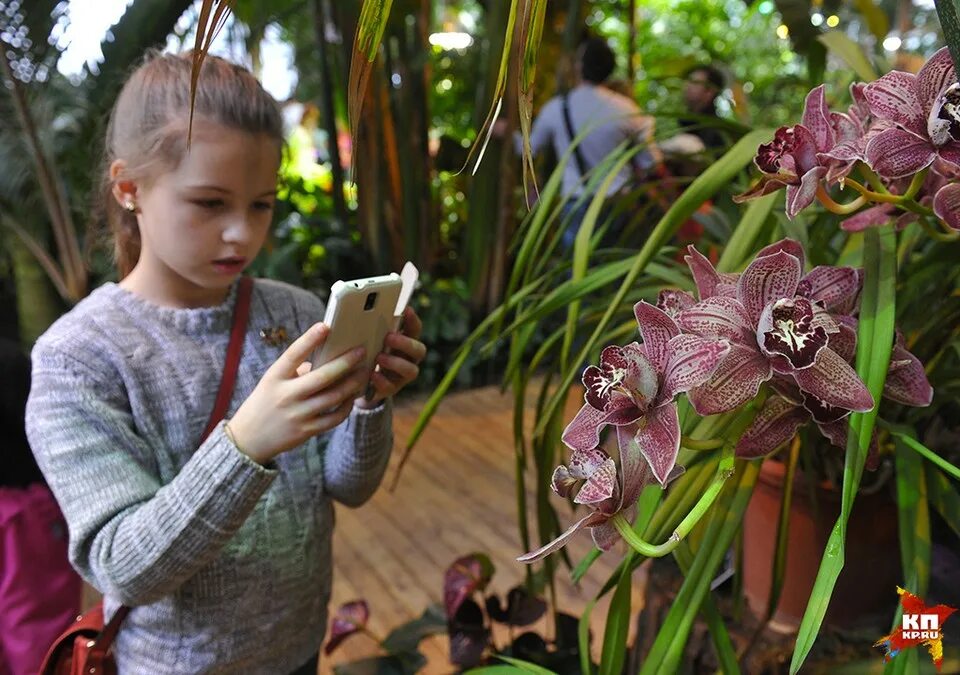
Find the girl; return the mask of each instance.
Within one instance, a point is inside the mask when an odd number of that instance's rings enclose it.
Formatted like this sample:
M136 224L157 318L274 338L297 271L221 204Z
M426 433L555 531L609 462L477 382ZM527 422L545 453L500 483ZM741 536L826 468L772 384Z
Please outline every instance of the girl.
M350 352L313 371L306 360L326 338L322 303L309 293L275 281L255 280L248 326L228 417L202 440L223 367L239 276L264 243L273 211L282 140L281 112L249 71L212 56L206 58L200 76L189 143L191 55L152 55L134 72L119 95L107 131L104 199L114 235L120 282L103 285L52 326L33 348L33 383L26 416L30 444L68 522L70 559L82 576L104 593L107 620L121 604L132 606L113 648L120 673L315 673L330 594L333 499L354 508L367 501L382 480L392 443L390 396L415 378L425 351L419 318L408 308L401 333L390 333L372 379L373 398L357 398L365 375L356 368L363 354ZM297 339L285 349L259 336L281 326Z

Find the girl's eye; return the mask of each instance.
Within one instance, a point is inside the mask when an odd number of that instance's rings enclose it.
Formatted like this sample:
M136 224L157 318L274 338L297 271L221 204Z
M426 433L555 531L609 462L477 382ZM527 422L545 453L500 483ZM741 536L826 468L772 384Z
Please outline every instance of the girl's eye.
M267 211L273 209L273 203L269 202L258 201L253 204L253 206L256 210Z
M220 199L199 199L194 201L194 203L202 208L212 209L221 207L225 203Z

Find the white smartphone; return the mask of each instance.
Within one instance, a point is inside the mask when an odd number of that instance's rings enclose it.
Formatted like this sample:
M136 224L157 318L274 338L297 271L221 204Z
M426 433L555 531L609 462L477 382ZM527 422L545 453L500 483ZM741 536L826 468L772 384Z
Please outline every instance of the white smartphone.
M332 287L323 322L329 326L330 332L323 346L315 354L311 364L315 368L358 346L363 346L366 350L365 368L369 374L374 370L376 356L383 350L384 339L389 331L400 329L403 312L413 292L418 276L417 268L408 262L400 275L393 273L381 276L336 282Z

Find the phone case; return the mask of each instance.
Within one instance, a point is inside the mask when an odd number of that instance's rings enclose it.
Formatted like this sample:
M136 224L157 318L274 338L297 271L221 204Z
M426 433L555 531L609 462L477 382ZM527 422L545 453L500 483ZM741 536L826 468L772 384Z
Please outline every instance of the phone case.
M384 276L348 281L338 281L333 285L324 320L330 328L330 332L324 344L318 351L313 360L313 366L317 367L358 346L366 347L366 368L369 373L373 370L376 357L382 350L385 337L396 326L395 311L402 288L401 275L392 273Z

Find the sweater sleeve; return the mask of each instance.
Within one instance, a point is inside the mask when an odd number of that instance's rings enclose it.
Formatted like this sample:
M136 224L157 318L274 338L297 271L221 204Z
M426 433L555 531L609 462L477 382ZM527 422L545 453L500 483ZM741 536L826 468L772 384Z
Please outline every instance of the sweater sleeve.
M106 377L67 355L38 345L34 350L33 381L25 417L30 445L66 518L69 530L69 557L75 568L95 587L129 605L148 604L172 592L214 558L241 525L277 474L245 457L224 434L222 421L168 484L161 485L151 445L157 441L138 435L124 390L117 378Z
M370 499L380 485L388 464L393 442L392 425L392 402L388 399L371 411L355 407L350 416L330 434L323 461L325 487L330 497L350 507L358 507Z

